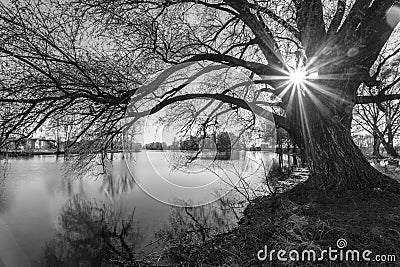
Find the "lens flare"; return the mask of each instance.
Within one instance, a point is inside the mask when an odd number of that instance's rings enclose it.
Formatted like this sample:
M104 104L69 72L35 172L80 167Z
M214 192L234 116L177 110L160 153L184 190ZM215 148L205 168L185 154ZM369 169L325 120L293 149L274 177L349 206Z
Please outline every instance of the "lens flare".
M290 73L290 78L291 82L298 85L304 83L307 77L305 71L301 69L297 69Z
M309 79L317 79L319 75L318 72L314 72L310 73L307 77Z

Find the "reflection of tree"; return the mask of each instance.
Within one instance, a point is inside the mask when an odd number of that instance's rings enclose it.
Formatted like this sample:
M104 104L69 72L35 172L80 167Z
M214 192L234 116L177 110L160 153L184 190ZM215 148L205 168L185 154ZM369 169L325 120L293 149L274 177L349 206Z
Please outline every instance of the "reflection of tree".
M126 161L123 160L121 161L114 162L114 167L112 171L108 173L102 174L102 185L100 190L104 191L108 196L112 198L121 194L129 192L134 188L136 184L135 180L133 176L128 168Z
M169 223L156 233L157 240L162 240L166 253L163 254L169 258L170 263L180 263L187 250L193 245L200 245L210 239L217 235L229 232L237 223L243 209L247 204L241 201L237 194L230 194L221 198L215 202L204 206L194 207L172 208L169 219ZM179 203L184 205L189 203Z
M0 154L0 190L2 187L2 186L6 179L7 175L8 172L10 167L9 163L8 158L3 158ZM0 192L1 194L1 191Z
M219 199L214 203L203 206L196 207L172 208L172 209L169 219L169 223L156 234L157 237L165 240L165 241L173 246L178 246L181 244L195 244L204 242L217 234L227 232L235 226L237 221L239 218L239 213L243 207L238 200L233 198L233 194Z
M6 204L5 202L6 197L3 195L5 194L4 189L4 185L7 178L7 174L8 174L10 168L10 164L9 163L8 158L2 158L1 154L0 157L0 211L3 209Z
M105 192L108 196L112 198L114 197L130 191L136 184L134 179L132 175L129 172L125 173L121 173L117 176L109 174L103 176L103 182L100 190Z
M121 209L115 211L104 204L100 205L89 201L79 196L75 196L66 203L61 212L59 219L59 225L55 239L50 242L44 249L43 262L43 266L118 266L122 265L131 266L139 266L138 254L134 252L142 238L140 234L139 227L133 219L133 212L128 215L124 215Z
M65 190L71 196L72 188L72 181L79 179L89 178L96 178L101 180L102 184L100 190L108 196L112 198L118 195L131 191L136 184L134 178L129 169L125 160L117 158L117 155L109 156L112 154L104 156L102 155L94 155L89 162L87 157L77 157L66 161L64 165L64 174ZM129 154L123 156L128 158Z

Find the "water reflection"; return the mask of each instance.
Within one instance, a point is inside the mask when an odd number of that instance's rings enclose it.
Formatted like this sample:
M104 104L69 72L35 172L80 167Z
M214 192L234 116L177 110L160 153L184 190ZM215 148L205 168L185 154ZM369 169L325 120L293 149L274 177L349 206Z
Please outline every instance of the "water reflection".
M237 223L246 204L240 196L234 192L231 193L222 197L215 202L204 206L192 207L184 207L180 208L176 207L171 208L171 210L168 222L156 233L156 237L171 245L182 243L202 243L216 235L231 230Z
M100 190L104 192L108 197L112 199L118 196L131 191L135 186L136 184L134 179L130 172L124 172L116 176L109 174L104 175L103 179L101 180L103 181Z
M7 205L5 193L5 184L7 177L8 172L9 174L10 167L9 162L7 158L1 158L1 155L0 157L0 213L5 210Z
M8 253L15 250L14 244L18 245L20 254L9 254L7 260L20 259L22 254L33 264L38 261L41 254L43 263L34 266L97 266L99 256L102 265L111 265L111 260L122 261L132 260L129 253L137 260L155 262L165 247L174 247L177 240L200 243L218 233L224 232L234 227L246 199L256 194L265 194L266 190L257 187L257 191L248 191L248 178L242 175L252 173L252 180L259 181L256 176L265 177L262 171L258 171L260 158L267 162L275 156L269 153L249 152L247 165L239 159L229 166L227 161L221 161L214 169L191 176L179 171L171 172L171 167L160 152L148 152L162 174L173 182L190 185L195 185L209 179L212 172L220 172L222 178L237 175L241 179L229 196L202 207L174 209L157 201L142 191L135 181L139 181L150 188L154 188L161 197L172 200L178 196L186 204L190 201L195 202L212 198L217 199L224 191L224 187L217 187L221 191L217 194L212 190L197 191L193 194L180 194L180 191L170 191L165 187L161 186L155 178L158 174L144 152L140 152L122 160L122 155L114 155L114 159L105 160L104 168L95 162L84 162L85 170L79 169L72 159L57 158L50 156L37 156L27 159L10 159L11 169L5 182L5 192L8 208L0 207L0 220L9 234L8 240L1 234L0 249ZM126 224L131 213L122 212L119 210L131 211L136 206L133 227L125 238L128 250L113 233L114 225L119 224L117 234L121 233L121 225ZM219 179L221 185L228 187L232 181ZM147 246L160 238L157 244ZM76 175L75 168L82 176ZM146 250L145 254L137 252ZM158 231L159 235L153 236ZM127 265L137 264L132 262Z
M115 154L111 155L98 155L94 157L89 161L82 161L82 157L69 158L65 163L63 167L63 174L62 184L64 191L70 196L74 194L73 190L73 184L79 183L79 193L84 193L83 186L81 181L85 179L100 180L101 184L99 191L105 194L109 199L113 199L119 196L129 193L135 188L136 184L135 179L127 165L127 161L123 160L124 155L120 154Z
M75 195L62 208L59 218L59 222L55 238L46 245L43 253L42 266L102 266L125 265L133 266L140 262L137 258L135 251L138 245L143 238L139 225L134 219L134 212L126 213L121 209L109 204L92 202L80 195Z
M135 219L134 211L128 212L113 202L96 203L81 195L75 195L62 207L56 234L53 240L49 241L44 248L41 262L41 266L60 266L64 267L81 266L147 266L158 263L169 264L177 261L176 249L185 244L198 244L204 242L216 235L231 230L236 224L245 205L240 196L232 193L209 205L192 208L183 208L171 207L169 219L154 236L154 240L143 246L144 237L140 223Z

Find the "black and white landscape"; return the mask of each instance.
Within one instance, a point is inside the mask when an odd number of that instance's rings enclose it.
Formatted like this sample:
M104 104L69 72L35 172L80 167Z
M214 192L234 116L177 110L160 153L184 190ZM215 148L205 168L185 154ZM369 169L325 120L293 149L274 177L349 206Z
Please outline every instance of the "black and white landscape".
M0 0L0 267L53 266L400 266L400 31L400 2L392 0L98 0Z

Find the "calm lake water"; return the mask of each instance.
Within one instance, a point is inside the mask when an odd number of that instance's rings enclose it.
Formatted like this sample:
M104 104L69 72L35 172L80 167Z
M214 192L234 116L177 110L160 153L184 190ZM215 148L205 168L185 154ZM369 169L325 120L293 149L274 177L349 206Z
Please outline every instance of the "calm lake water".
M73 220L75 212L80 219L84 213L84 205L79 206L73 200L79 197L79 201L90 203L91 207L106 207L116 213L129 214L134 210L133 218L139 226L141 238L137 246L139 250L152 250L148 246L155 238L155 233L170 223L174 208L167 203L182 203L201 204L211 202L216 199L216 192L223 193L228 191L227 179L237 185L239 175L244 177L249 184L257 187L261 180L263 171L259 168L261 159L268 165L275 155L265 152L248 152L230 161L221 161L216 168L210 168L210 160L205 159L196 165L177 168L173 161L179 161L172 152L165 153L153 151L142 151L129 156L117 155L108 164L109 174L101 174L101 168L95 168L95 171L85 171L80 165L66 164L65 159L54 156L38 156L22 159L12 159L8 160L5 180L1 183L0 196L0 266L39 266L44 254L44 248L52 244L52 240L60 237L59 232L72 232L61 228L70 227L70 223L79 223L79 219ZM215 202L209 204L210 210L214 209Z

